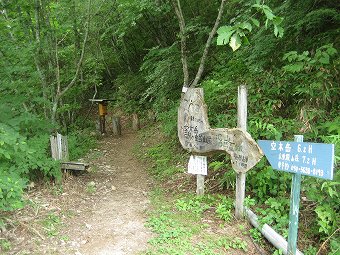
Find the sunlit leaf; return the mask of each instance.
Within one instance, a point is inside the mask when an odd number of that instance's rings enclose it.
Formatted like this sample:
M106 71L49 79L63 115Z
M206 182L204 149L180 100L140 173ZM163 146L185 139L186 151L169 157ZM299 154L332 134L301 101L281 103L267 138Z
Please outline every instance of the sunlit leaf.
M233 50L234 51L235 51L240 48L241 44L241 41L239 35L236 33L231 37L229 45L230 45L230 46Z
M225 45L229 43L230 38L235 31L235 30L233 27L229 26L221 26L217 31L218 35L217 40L217 45Z
M303 70L304 66L305 65L301 62L298 62L296 63L284 66L284 70L288 72L298 72L302 70Z
M268 20L273 20L273 19L275 16L271 11L267 9L263 9L264 12Z

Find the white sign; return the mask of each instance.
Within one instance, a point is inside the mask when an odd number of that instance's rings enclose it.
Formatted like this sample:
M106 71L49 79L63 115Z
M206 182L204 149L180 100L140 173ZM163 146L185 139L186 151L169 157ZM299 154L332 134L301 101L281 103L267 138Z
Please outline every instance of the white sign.
M207 175L207 157L205 156L199 156L191 155L189 160L188 167L188 173L200 175Z

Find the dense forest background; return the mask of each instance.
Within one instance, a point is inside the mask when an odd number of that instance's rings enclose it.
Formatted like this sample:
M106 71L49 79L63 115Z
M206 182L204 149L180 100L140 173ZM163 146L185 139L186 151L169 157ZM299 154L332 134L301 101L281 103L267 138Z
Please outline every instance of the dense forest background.
M339 44L340 15L338 2L329 0L288 0L284 1L208 0L118 0L114 1L94 0L81 1L71 0L0 0L0 11L0 210L7 211L23 207L22 195L30 180L41 178L54 178L59 181L61 175L58 164L49 158L49 135L57 131L69 135L71 157L75 159L85 151L95 138L88 134L94 128L94 122L88 116L92 97L114 99L111 105L111 112L126 114L137 113L160 124L165 135L174 147L179 147L177 140L177 110L183 85L203 86L211 125L215 127L236 127L237 86L247 84L249 92L249 110L248 130L255 140L259 139L292 140L294 134L303 134L305 141L332 143L336 144L336 159L339 160L340 133ZM312 240L309 252L316 251L316 245L326 241L329 252L339 251L339 192L340 176L337 162L333 182L308 177L303 178L302 191L305 199L301 209L312 213L304 233ZM268 223L276 224L277 229L284 231L288 223L287 215L282 212L289 207L290 175L274 171L263 159L255 169L249 172L247 179L247 190L257 204L263 205L263 214ZM217 156L211 160L210 168L217 173L221 187L232 188L230 184L235 177L225 156ZM201 76L196 80L207 44L209 47ZM217 33L211 34L219 14L220 18ZM213 36L209 45L209 33Z

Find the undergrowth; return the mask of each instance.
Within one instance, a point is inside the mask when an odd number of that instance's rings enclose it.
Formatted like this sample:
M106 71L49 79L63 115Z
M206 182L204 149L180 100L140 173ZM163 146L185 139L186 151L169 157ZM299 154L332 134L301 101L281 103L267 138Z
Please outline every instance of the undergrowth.
M236 238L228 239L220 239L215 230L211 232L205 230L213 228L211 224L207 224L205 219L212 216L215 222L219 220L225 223L220 224L222 227L235 221L233 216L234 204L234 198L229 198L224 195L217 195L207 194L203 196L197 196L191 192L186 193L169 190L167 183L172 178L178 187L183 185L181 177L186 171L185 167L188 154L178 149L176 142L151 138L153 131L148 130L143 132L141 136L142 141L153 140L152 144L145 144L137 147L144 149L138 151L139 156L150 163L150 172L159 182L160 187L153 194L152 198L154 209L150 214L147 226L158 235L150 241L151 247L146 254L224 254L229 249L238 249L246 252L247 246L241 241ZM306 255L314 255L321 245L328 248L328 253L323 249L322 254L335 254L338 249L339 240L337 219L336 202L338 198L337 181L329 182L307 177L302 177L302 197L300 209L299 247ZM274 228L279 233L287 239L288 233L288 225L290 185L291 178L290 174L275 171L262 160L255 170L250 171L247 178L247 197L245 201L245 205L252 208L258 216L260 225L267 224ZM220 192L227 192L233 194L235 186L235 175L225 158L219 156L211 158L209 166L209 174L206 183L210 186L218 186ZM280 254L281 252L267 246L260 232L254 228L246 231L241 231L244 236L250 236L253 241L274 254ZM316 233L321 233L322 239L315 238ZM323 201L329 201L327 206ZM309 191L314 187L313 192ZM326 239L327 235L331 236Z

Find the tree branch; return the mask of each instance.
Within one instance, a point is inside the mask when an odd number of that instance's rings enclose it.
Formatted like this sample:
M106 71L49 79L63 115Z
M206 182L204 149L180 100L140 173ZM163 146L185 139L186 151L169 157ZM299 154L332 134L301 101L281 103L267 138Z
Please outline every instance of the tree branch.
M205 63L211 43L213 38L216 33L218 27L223 13L224 5L226 1L227 0L221 0L221 4L219 10L218 15L215 22L214 26L211 31L207 40L203 54L201 58L200 65L195 78L193 82L190 86L191 87L196 87L201 78L204 68Z
M173 6L178 19L180 29L181 49L181 57L183 72L183 79L184 85L185 87L189 86L189 75L187 59L186 48L186 39L185 22L182 11L180 3L180 0L172 0L172 4Z
M85 52L85 47L87 42L89 30L89 23L91 0L89 0L87 12L87 17L85 34L83 42L81 54L78 62L75 74L73 78L67 86L59 93L57 93L57 98L61 98L75 83L78 77L83 60Z

